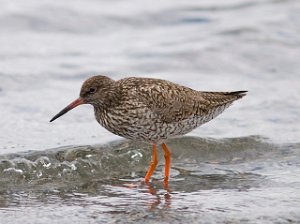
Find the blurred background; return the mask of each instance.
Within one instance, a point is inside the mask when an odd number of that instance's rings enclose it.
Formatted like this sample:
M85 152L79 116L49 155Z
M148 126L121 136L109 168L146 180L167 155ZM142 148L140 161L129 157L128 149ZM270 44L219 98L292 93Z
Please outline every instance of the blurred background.
M34 161L46 154L50 154L48 162L43 161L41 167L35 166L36 170L43 173L49 164L62 165L48 149L69 146L105 144L121 139L102 128L95 120L92 107L87 105L79 107L53 123L49 123L50 118L77 97L82 83L88 77L98 74L106 75L116 80L131 76L149 77L166 79L198 90L213 91L225 91L248 90L248 96L236 102L219 117L189 134L197 137L195 145L207 143L209 147L216 147L205 141L211 138L223 147L222 143L224 138L237 138L237 142L229 142L233 149L254 149L255 154L251 154L251 150L245 154L252 158L261 153L266 158L270 158L270 150L278 149L269 164L263 163L257 166L248 161L239 167L241 173L258 172L263 176L269 170L272 181L280 179L285 186L293 182L287 192L298 196L292 200L286 195L282 198L277 193L283 190L279 187L271 197L260 202L274 207L273 201L284 201L288 204L276 204L273 213L256 204L247 210L242 210L238 223L244 214L251 220L259 221L264 214L270 212L271 216L289 207L288 212L277 216L274 220L286 221L290 216L292 221L300 220L296 204L300 204L299 164L300 110L300 4L299 0L217 0L187 1L171 0L159 1L121 0L114 1L102 0L73 1L31 0L24 1L10 0L0 0L0 153L2 160L2 172L9 171L2 179L8 178L6 184L11 183L9 176L16 183L21 180L27 184L30 179L33 168L28 168L27 162L14 161L17 157ZM189 221L198 223L199 213L205 212L206 221L212 221L210 212L224 221L223 210L235 217L235 210L225 210L229 206L223 196L229 193L218 191L223 185L215 184L210 189L219 196L214 198L209 192L201 193L201 200L214 199L217 204L223 197L224 207L220 214L212 203L200 211L188 213L192 217ZM186 220L176 216L176 212L183 208L179 206L173 211L172 216L153 216L162 221ZM130 178L141 178L151 158L149 153L140 173ZM6 198L2 211L14 204L8 199L12 194L3 194L0 199ZM119 188L100 189L96 187L98 193L121 192ZM2 219L8 223L14 223L10 213L3 212ZM26 157L21 153L33 150L42 152L38 155ZM206 179L198 173L202 182L191 182L190 187L203 184L211 179ZM208 172L229 175L227 171L217 173L225 167L218 167ZM177 145L179 151L188 146L187 142L179 141ZM85 211L76 221L95 215ZM195 170L201 173L204 167L185 167L188 171ZM285 165L278 161L284 151L287 155ZM255 187L263 182L250 175L246 179L255 180ZM267 147L253 136L257 136L272 145ZM264 193L254 193L254 198L271 191L267 187ZM62 209L62 217L71 217L66 214L71 211ZM218 151L209 159L218 161ZM194 201L190 201L193 209L200 206ZM3 192L7 192L10 185L2 185ZM174 188L181 192L187 191L174 184ZM194 158L190 153L186 158L187 163ZM147 198L139 187L134 194L140 193ZM38 189L40 181L45 180L36 176ZM253 199L251 194L243 199L250 201ZM26 180L22 173L27 169L28 175ZM33 209L28 211L33 217L36 211ZM191 176L179 177L177 184L183 179ZM279 176L272 176L277 168ZM133 215L137 207L130 207ZM243 203L237 200L232 206ZM291 179L286 178L291 174L296 175ZM22 219L22 213L17 213L18 218ZM108 214L108 221L115 221ZM128 148L128 154L136 146ZM274 186L273 182L263 186ZM251 216L256 212L262 216ZM235 192L228 199L234 199ZM123 196L131 197L122 191ZM50 181L51 186L58 184ZM230 189L234 185L230 180ZM109 199L103 203L111 203ZM153 219L146 219L149 223Z

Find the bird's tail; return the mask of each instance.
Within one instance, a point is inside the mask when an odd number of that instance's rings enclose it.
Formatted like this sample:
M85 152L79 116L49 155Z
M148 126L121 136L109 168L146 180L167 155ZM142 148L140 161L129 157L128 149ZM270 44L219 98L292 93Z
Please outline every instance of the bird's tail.
M235 96L237 100L238 99L244 97L247 93L249 91L236 91L232 92L228 92L224 94L230 96Z
M219 107L220 106L226 105L228 106L235 101L245 96L247 92L248 91L236 91L232 92L201 92L201 97L202 97L206 100L210 101L210 104L213 106Z

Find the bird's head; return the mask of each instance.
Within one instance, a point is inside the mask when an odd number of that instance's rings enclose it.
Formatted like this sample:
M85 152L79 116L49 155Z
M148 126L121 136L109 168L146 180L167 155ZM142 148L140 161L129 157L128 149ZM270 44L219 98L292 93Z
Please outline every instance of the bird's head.
M97 75L99 76L94 76L86 80L83 84L81 88L80 95L80 97L71 103L51 119L50 122L51 122L63 115L74 108L82 104L90 104L94 106L95 107L100 106L98 107L105 106L110 103L113 98L115 94L115 81L105 76L103 76Z

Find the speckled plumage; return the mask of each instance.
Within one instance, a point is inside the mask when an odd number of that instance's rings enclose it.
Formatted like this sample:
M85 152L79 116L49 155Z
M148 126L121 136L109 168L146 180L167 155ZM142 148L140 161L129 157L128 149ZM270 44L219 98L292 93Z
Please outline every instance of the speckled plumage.
M204 92L198 91L167 81L159 79L143 78L126 78L116 81L104 76L94 76L85 81L82 86L80 93L80 97L62 110L49 121L51 122L77 106L83 104L90 104L94 106L95 116L98 122L105 128L113 133L128 139L145 141L153 143L152 156L152 160L144 181L148 182L158 163L156 149L157 143L162 143L165 160L165 169L164 186L168 187L168 180L170 172L170 151L167 146L163 141L174 136L184 135L201 125L211 120L221 113L236 100L244 96L247 91L227 92Z
M245 95L245 91L233 92L201 92L165 80L146 78L125 78L118 81L114 81L104 76L94 76L89 79L83 84L80 96L84 98L90 88L96 88L98 92L98 100L90 104L94 105L96 119L105 128L113 133L128 139L145 141L155 143L157 143L174 136L183 135L214 118L221 113L234 101Z

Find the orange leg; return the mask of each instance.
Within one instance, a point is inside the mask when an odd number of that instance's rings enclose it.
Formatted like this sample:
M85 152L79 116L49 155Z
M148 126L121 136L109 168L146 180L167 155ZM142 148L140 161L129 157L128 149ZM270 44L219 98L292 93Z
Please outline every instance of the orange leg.
M157 151L156 146L157 145L153 144L152 153L152 159L146 175L144 179L146 183L148 183L158 163L157 155Z
M165 187L168 187L168 183L170 171L171 158L171 154L170 151L165 143L163 143L162 146L164 152L165 162L165 170L164 183Z

